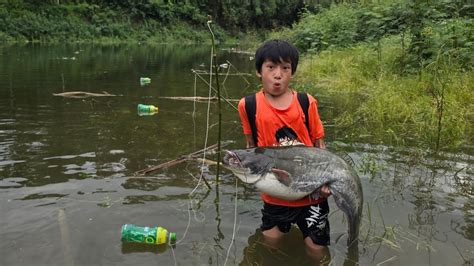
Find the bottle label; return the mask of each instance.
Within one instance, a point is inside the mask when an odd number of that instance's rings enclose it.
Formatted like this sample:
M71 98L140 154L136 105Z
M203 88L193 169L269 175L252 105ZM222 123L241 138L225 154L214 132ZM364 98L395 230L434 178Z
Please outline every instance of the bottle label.
M176 241L176 234L168 231L168 230L162 227L142 227L131 224L126 224L122 226L121 237L122 241L129 242L133 242L151 244L164 244L170 241Z
M161 227L158 227L157 234L156 244L161 244L166 243L167 230Z

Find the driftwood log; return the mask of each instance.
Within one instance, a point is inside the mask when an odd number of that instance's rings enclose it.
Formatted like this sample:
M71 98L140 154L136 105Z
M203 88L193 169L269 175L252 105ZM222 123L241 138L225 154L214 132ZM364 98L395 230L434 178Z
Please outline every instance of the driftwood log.
M217 97L199 97L201 96L191 97L193 96L188 97L184 96L180 97L169 97L161 96L163 97L158 97L164 99L178 100L191 101L202 102L206 102L210 100L211 101L217 101Z
M105 91L104 91L101 93L95 93L79 91L71 91L69 92L57 93L53 93L53 96L59 96L69 98L79 98L98 97L111 97L116 96L118 95L111 94Z
M210 97L206 97L196 96L197 97L190 96L172 97L167 97L163 96L158 98L167 99L176 100L191 101L202 102L213 101L217 101L217 97L214 96L209 98ZM227 101L233 101L235 102L240 100L238 99L224 99Z

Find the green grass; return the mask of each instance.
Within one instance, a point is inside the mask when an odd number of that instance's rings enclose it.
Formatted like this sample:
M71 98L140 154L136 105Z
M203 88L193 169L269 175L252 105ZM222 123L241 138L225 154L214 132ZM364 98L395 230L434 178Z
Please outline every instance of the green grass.
M364 43L350 48L325 50L318 55L306 55L299 66L296 79L299 86L303 86L315 95L330 95L336 110L333 122L350 136L371 135L374 141L391 139L397 142L412 142L422 146L435 147L439 136L440 140L439 147L456 147L464 143L472 143L472 127L474 96L474 73L472 69L465 72L455 61L446 56L442 56L416 74L402 74L400 59L403 52L400 47L400 36L393 36L382 40L379 53L376 46ZM438 130L438 120L440 113L439 102L443 101L441 131Z

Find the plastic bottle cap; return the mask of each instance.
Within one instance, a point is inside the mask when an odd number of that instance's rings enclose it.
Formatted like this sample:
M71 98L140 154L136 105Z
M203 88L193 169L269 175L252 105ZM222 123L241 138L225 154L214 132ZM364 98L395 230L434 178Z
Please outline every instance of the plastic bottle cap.
M169 238L170 244L172 244L176 243L176 233L174 232L170 232Z

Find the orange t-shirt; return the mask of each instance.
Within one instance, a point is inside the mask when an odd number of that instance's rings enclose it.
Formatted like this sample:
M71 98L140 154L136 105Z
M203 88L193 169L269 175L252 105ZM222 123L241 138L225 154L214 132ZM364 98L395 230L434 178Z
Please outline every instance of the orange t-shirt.
M305 123L305 115L297 99L297 93L293 91L293 99L290 105L285 109L277 109L272 106L265 97L263 90L256 94L256 106L255 122L257 130L257 141L259 147L266 146L277 146L290 143L301 143L307 146L312 146L317 139L324 137L324 129L317 110L317 101L310 95L308 95L309 103L308 114L310 132L308 132ZM289 201L276 198L262 192L262 198L265 202L276 205L289 206L306 206L324 201L326 199L313 199L309 196L295 201ZM238 109L243 129L245 135L251 135L252 132L245 108L245 97L239 101Z

